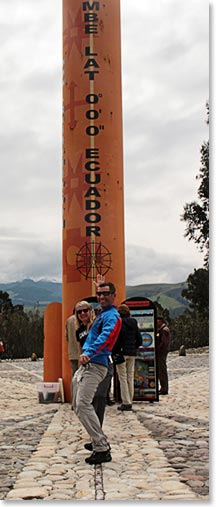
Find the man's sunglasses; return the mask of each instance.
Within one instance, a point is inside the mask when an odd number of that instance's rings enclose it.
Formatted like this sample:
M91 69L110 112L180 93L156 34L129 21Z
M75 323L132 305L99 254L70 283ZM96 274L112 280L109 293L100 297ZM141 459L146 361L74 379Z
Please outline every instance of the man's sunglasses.
M98 297L102 295L105 296L109 296L110 294L114 294L112 292L108 291L99 291L101 292L96 292L96 294Z
M90 310L86 308L84 309L77 310L77 313L78 315L82 313L88 313L89 311Z

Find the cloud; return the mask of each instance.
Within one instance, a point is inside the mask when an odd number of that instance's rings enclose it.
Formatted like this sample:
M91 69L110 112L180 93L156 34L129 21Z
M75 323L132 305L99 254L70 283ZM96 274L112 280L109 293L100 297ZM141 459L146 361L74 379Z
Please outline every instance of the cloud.
M177 283L185 281L187 278L189 273L193 272L193 263L189 262L183 261L181 255L167 253L163 254L154 250L154 249L142 247L138 245L128 245L126 249L126 265L127 277L126 281L127 285L138 285L156 283Z
M1 251L0 255L1 277L1 282L4 283L12 281L21 280L25 278L31 278L35 280L42 278L61 281L60 272L61 274L61 251L59 243L57 243L51 240L42 241L33 235L27 237L16 234L11 230L11 235L4 239L1 236Z
M125 222L127 283L135 283L141 275L141 282L168 280L181 281L196 267L201 266L203 261L195 247L184 238L184 224L179 220L184 204L196 198L197 183L196 178L200 165L200 149L202 141L208 138L205 105L208 95L208 5L202 0L155 0L151 3L146 0L121 0L122 65L124 144ZM37 10L33 0L3 0L0 5L0 51L1 65L0 88L1 113L0 132L0 154L1 184L0 189L2 246L0 254L1 281L23 276L61 278L62 162L62 0L37 0Z

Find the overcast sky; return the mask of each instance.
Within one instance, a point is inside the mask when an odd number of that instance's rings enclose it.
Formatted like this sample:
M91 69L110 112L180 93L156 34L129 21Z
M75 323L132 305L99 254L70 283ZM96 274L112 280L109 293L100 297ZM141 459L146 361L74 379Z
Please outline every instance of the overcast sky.
M197 198L198 183L196 179L200 165L200 150L202 142L208 139L205 104L209 97L208 87L209 31L209 6L207 0L121 0L121 12L124 152L126 268L126 280L129 285L146 283L175 282L184 281L194 268L203 267L203 258L194 244L184 238L185 225L180 219L184 204ZM0 257L0 282L14 281L28 277L35 279L44 278L61 281L62 137L62 0L0 0L0 59L1 63L0 84L0 160L1 174L0 197L0 236L1 240Z

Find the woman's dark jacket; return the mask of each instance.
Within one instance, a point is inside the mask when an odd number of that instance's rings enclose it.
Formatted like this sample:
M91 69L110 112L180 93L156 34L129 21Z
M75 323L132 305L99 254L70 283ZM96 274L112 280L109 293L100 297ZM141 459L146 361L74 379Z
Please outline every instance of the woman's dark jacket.
M122 317L122 327L116 343L112 350L112 354L117 354L123 351L123 355L136 356L136 351L142 344L142 337L140 332L138 326L136 319L128 316L129 317Z

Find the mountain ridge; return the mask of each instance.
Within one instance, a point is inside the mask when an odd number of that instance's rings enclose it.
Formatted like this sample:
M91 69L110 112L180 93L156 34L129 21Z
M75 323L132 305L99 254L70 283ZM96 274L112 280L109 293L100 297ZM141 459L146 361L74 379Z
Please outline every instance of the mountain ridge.
M24 305L26 310L32 308L39 308L43 311L50 302L62 302L62 283L43 279L37 281L27 278L20 281L4 283L0 283L0 291L8 292L13 304L15 305L19 304ZM133 286L126 286L126 298L137 296L146 297L161 304L162 307L168 309L172 318L182 314L185 309L189 307L189 302L184 298L181 295L183 288L187 287L187 282L181 282L177 283L170 283L144 284Z

